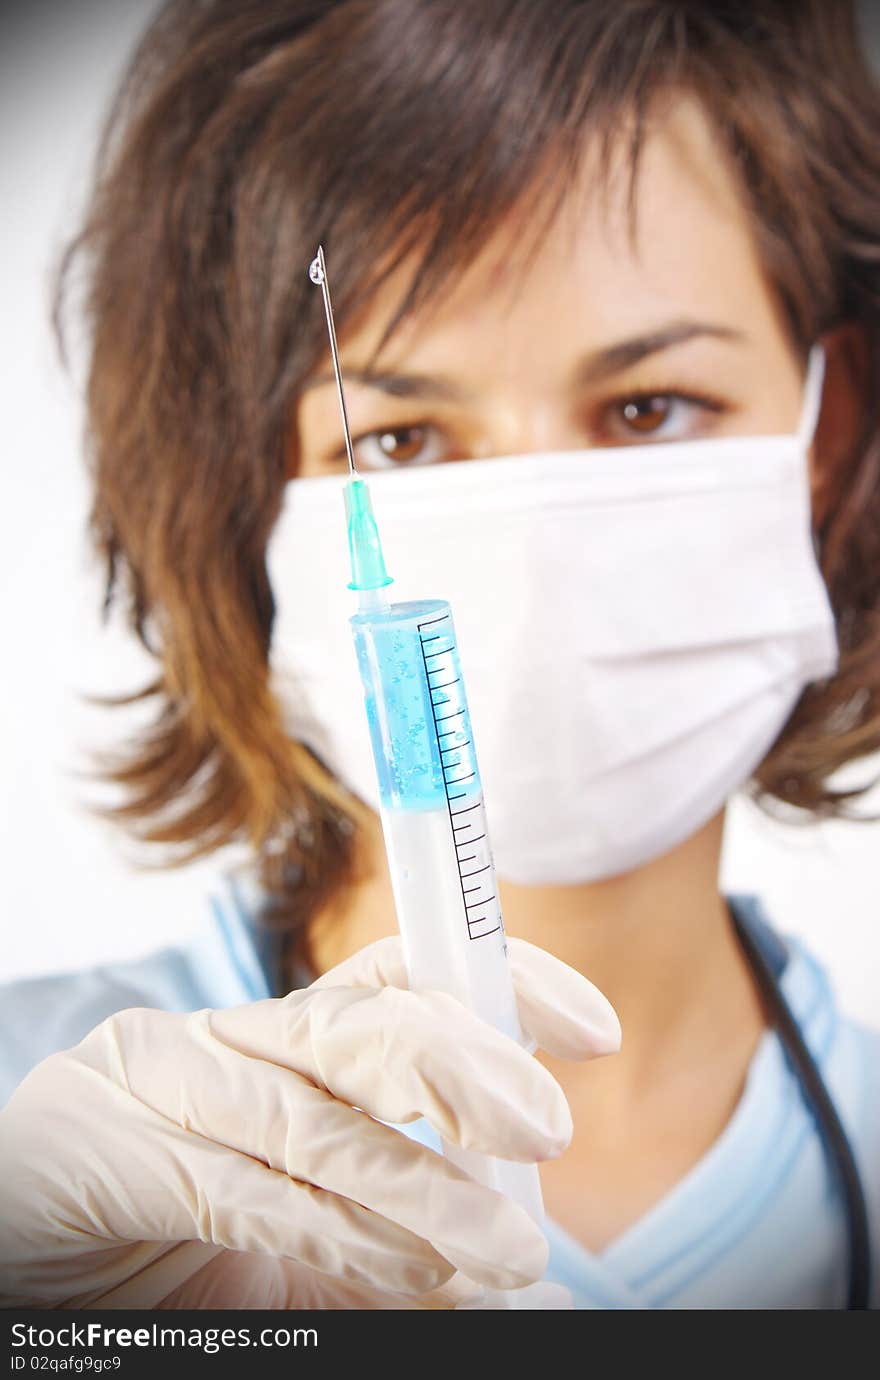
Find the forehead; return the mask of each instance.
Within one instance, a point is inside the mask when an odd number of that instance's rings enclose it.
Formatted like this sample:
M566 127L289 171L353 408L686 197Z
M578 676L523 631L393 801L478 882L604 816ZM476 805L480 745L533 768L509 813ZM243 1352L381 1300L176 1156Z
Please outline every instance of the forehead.
M556 214L537 244L532 233L542 208L528 190L515 210L489 235L476 256L459 268L432 302L402 323L377 358L383 363L426 359L453 349L512 348L537 331L546 343L569 341L572 331L607 341L643 332L647 326L685 315L706 316L747 332L784 331L780 309L761 269L748 210L729 160L710 121L696 99L680 93L654 105L646 122L635 181L631 186L628 130L613 144L607 176L601 175L596 154L587 147L580 168L567 186ZM418 266L413 258L384 283L360 318L339 333L351 358L361 362L372 357Z

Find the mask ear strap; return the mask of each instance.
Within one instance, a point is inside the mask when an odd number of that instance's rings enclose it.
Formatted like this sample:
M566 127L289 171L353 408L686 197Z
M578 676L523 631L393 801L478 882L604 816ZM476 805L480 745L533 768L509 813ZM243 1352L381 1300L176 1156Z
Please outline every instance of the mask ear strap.
M812 346L809 354L804 386L802 409L796 432L796 437L806 451L812 443L821 409L825 366L825 354L822 345L817 343Z

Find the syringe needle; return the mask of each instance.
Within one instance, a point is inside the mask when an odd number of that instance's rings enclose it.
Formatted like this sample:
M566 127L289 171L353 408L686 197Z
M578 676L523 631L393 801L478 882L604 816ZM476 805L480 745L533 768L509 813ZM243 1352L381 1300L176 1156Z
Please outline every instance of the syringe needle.
M352 478L357 473L354 461L350 430L342 382L334 320L327 276L323 247L319 245L317 254L310 265L309 275L312 282L321 286L338 396L343 424L345 445Z
M388 601L383 589L393 581L386 571L378 530L373 513L367 486L356 470L342 382L335 328L323 249L320 245L309 269L311 282L321 286L322 291L350 474L344 492L352 580L349 587L359 592L361 608L387 608Z

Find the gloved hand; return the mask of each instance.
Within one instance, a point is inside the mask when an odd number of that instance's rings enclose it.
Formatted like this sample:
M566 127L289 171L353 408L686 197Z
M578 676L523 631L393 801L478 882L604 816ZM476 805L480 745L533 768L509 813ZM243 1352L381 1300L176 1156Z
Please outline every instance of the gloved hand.
M106 1019L74 1049L51 1056L31 1071L0 1115L0 1304L13 1306L388 1308L453 1306L473 1289L456 1271L490 1287L516 1288L541 1277L546 1263L546 1241L525 1211L383 1122L405 1123L424 1115L442 1135L462 1145L511 1160L536 1161L561 1154L573 1133L569 1109L558 1083L534 1058L441 992L409 993L400 942L395 936L372 944L300 991L241 1007L184 1014L131 1008ZM508 941L523 1028L546 1050L561 1057L586 1058L618 1048L620 1027L606 999L577 972L525 941Z

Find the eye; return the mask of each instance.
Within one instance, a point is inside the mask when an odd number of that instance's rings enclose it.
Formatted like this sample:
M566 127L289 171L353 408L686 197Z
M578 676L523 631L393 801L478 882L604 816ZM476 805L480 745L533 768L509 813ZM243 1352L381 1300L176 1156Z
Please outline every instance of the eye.
M613 401L602 408L599 417L600 444L623 444L654 440L689 439L710 429L712 417L726 410L718 399L673 393L641 393Z
M622 417L629 427L640 434L651 433L661 428L668 418L673 403L668 398L660 396L638 398L624 404L622 410Z
M390 468L433 463L447 456L448 445L442 432L436 427L429 424L418 424L378 430L364 434L353 440L352 445L356 464L367 469Z

